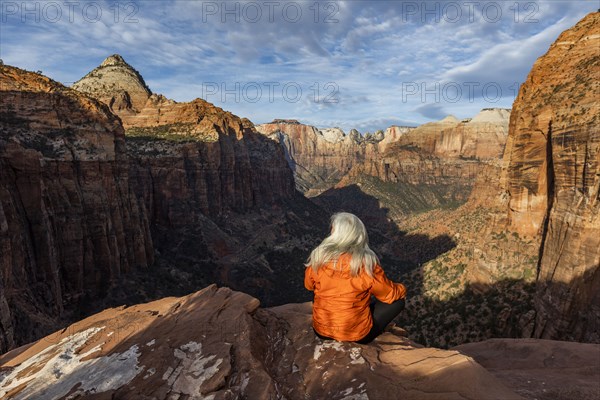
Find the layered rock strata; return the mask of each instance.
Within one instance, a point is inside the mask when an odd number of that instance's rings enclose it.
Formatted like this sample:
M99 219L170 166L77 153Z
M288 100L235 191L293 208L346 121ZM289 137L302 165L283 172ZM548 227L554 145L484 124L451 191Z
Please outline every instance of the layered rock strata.
M536 303L537 316L534 336L542 338L566 338L574 340L600 341L600 167L600 23L600 13L596 12L588 15L572 28L562 33L545 54L537 60L523 85L514 104L510 122L510 131L504 161L506 165L503 184L509 196L508 212L510 229L523 235L540 237L540 254Z
M103 104L42 76L7 66L0 66L0 231L0 352L46 333L60 325L65 309L75 311L80 303L105 294L110 286L126 273L136 269L146 269L153 261L154 255L145 205L139 201L131 187L123 129L118 118Z

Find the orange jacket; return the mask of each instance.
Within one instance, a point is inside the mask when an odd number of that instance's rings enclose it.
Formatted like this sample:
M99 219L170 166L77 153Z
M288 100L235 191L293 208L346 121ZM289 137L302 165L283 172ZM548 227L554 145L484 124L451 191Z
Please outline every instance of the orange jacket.
M305 269L305 287L309 290L314 292L313 315L313 327L319 334L341 341L354 341L362 339L370 330L373 324L371 312L369 307L371 294L382 302L389 304L406 296L406 288L401 283L395 283L388 279L380 265L375 265L372 278L363 269L357 276L352 277L349 270L350 254L343 254L339 259L335 270L335 263L331 261L321 266L316 274L310 266Z

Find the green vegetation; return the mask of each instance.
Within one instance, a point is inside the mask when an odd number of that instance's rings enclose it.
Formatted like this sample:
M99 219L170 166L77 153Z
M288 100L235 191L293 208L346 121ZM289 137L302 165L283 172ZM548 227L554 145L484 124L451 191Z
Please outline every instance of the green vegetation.
M199 133L194 131L195 125L190 123L175 123L173 124L167 124L154 127L133 127L126 130L126 136L128 140L141 141L155 141L186 142L214 142L219 140L216 134L212 132L206 133Z

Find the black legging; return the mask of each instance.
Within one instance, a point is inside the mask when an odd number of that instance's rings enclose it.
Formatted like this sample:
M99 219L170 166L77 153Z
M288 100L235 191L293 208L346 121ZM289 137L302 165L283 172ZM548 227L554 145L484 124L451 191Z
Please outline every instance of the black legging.
M373 320L373 326L367 335L361 339L355 341L356 343L365 344L369 343L382 333L387 326L405 307L405 299L400 299L390 304L384 303L376 299L370 303L370 308ZM322 339L333 339L328 337L320 335L318 332L314 331L317 336Z

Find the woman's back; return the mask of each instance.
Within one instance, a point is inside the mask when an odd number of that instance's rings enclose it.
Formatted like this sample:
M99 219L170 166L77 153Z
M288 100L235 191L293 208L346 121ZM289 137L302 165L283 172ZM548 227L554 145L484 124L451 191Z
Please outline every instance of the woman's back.
M329 261L320 266L316 272L311 266L307 267L305 274L305 285L308 290L314 290L313 319L313 327L321 335L344 341L353 341L361 339L367 335L373 325L371 311L369 307L371 294L384 303L391 303L405 296L406 290L403 285L391 282L378 264L374 266L372 275L362 268L358 274L353 276L350 269L351 254L344 253L335 261Z

